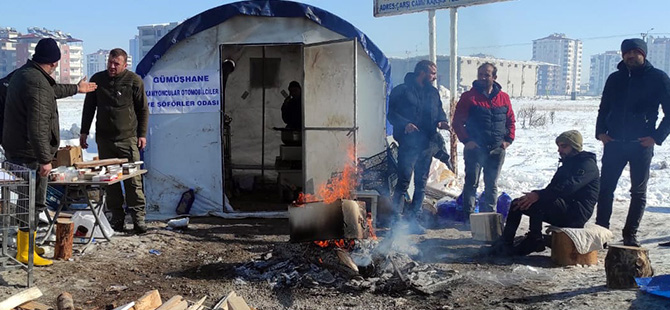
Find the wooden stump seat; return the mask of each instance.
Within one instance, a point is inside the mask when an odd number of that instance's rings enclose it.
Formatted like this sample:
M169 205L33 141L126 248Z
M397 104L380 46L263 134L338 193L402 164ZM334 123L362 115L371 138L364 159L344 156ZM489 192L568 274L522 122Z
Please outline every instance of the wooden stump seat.
M585 254L580 254L577 250L572 240L563 232L552 232L551 247L551 258L553 262L560 266L579 265L593 265L597 264L597 251L592 251Z

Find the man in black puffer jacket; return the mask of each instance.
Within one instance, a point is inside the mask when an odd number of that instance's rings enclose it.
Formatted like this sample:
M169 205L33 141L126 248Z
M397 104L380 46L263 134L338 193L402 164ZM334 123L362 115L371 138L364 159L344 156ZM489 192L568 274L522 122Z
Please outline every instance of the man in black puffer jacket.
M670 132L670 80L666 73L653 67L645 58L647 53L647 45L642 39L625 39L621 46L623 61L619 63L618 70L609 76L603 92L596 124L596 138L602 142L604 146L602 161L601 190L599 196L596 224L609 228L613 202L613 194L624 167L630 163L631 199L628 214L623 231L624 244L630 246L640 246L636 236L646 204L646 192L650 166L654 144L661 145ZM663 108L664 116L658 127L656 127L659 105Z
M389 100L389 110L388 119L393 126L393 137L399 143L398 158L398 179L393 196L393 204L397 212L401 212L403 198L407 190L413 171L415 188L411 204L402 212L410 223L415 232L419 233L423 231L416 222L416 216L422 204L425 194L425 189L433 154L430 144L431 140L437 132L437 128L448 129L448 124L446 115L443 109L438 90L430 84L436 79L437 70L436 66L432 61L424 60L417 63L413 73L407 73L403 84L399 85L392 90Z
M597 200L599 189L599 173L595 154L590 152L582 151L583 138L577 130L569 130L555 138L562 164L555 173L550 183L546 188L530 192L513 201L507 219L500 246L511 249L515 235L523 214L530 216L530 229L525 239L514 249L514 253L520 255L527 255L533 252L542 252L545 248L542 236L542 223L546 222L559 227L582 228L592 215Z

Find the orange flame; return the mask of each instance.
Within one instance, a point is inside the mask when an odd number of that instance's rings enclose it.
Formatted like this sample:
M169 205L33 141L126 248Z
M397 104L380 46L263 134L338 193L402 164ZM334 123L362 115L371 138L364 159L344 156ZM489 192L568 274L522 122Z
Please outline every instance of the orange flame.
M352 199L352 193L358 184L357 168L353 146L348 149L347 153L348 159L345 165L342 173L332 177L326 184L321 184L318 189L316 195L300 193L298 198L295 203L297 205L301 205L309 202L322 201L327 204L333 203L339 199Z
M373 225L373 221L371 212L368 212L366 218L369 231L369 238L373 240L377 240L377 237L375 233Z
M355 242L356 241L352 240L351 240L340 239L336 240L314 241L315 244L320 247L324 248L331 247L335 247L345 249L350 249L354 247L355 246Z

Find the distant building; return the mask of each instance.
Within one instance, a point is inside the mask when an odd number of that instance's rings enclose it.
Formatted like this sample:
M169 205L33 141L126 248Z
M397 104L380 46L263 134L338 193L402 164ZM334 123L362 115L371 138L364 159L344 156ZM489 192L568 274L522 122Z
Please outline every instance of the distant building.
M648 48L648 52L647 59L651 62L653 66L670 74L670 38L655 38L649 37Z
M139 44L138 48L140 57L138 61L139 62L163 36L180 24L177 22L171 22L169 23L157 24L141 26L138 26L139 34Z
M591 56L590 71L590 76L589 80L590 88L589 95L601 95L605 85L605 83L610 74L617 71L617 66L622 59L621 52L619 51L607 51L607 52Z
M134 38L129 40L129 48L127 52L128 52L129 56L130 57L134 60L133 65L133 67L129 66L128 69L134 72L136 68L137 62L141 61L139 44L140 44L140 40L138 35L137 34Z
M53 75L56 81L60 83L77 83L84 77L83 66L84 62L83 55L83 41L57 30L49 30L42 28L30 27L27 34L22 34L11 28L0 29L0 75L4 76L10 72L23 65L33 56L35 47L38 41L44 38L52 38L57 41L61 52L61 57L58 67Z
M16 37L20 34L13 28L0 28L0 78L6 76L16 68Z
M560 34L556 33L544 38L533 40L533 61L543 62L560 66L555 79L556 83L555 86L538 84L538 87L545 87L542 90L538 89L538 94L548 89L554 92L548 95L569 95L574 92L578 94L581 83L581 71L582 41L567 38L565 34Z
M559 94L564 95L564 94L561 90L564 86L564 81L561 80L561 68L559 65L551 63L540 63L538 66L538 76L536 84L537 94L539 96L550 96Z
M468 90L472 87L472 82L477 79L477 70L480 65L487 62L492 63L497 67L497 82L502 85L503 90L512 97L533 97L537 95L536 89L536 85L539 63L531 61L522 61L501 59L488 55L459 56L458 61L459 65L458 70L458 93L460 94ZM407 72L413 72L415 66L417 62L424 59L428 59L428 56L417 57L400 59L401 58L389 58L392 70L392 81L394 85L398 85L404 82L404 77ZM438 55L437 60L438 74L437 81L439 85L449 86L449 56L443 55Z
M87 73L88 77L90 77L94 74L98 72L103 71L107 69L107 63L109 55L110 50L103 50L101 49L94 53L86 55ZM128 54L127 65L129 71L133 63L132 56Z

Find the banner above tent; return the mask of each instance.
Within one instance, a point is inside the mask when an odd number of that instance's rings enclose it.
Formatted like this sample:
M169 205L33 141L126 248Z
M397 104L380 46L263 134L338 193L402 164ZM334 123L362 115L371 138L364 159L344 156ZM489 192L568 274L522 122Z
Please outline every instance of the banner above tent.
M218 72L214 70L206 71L205 70L188 72L182 71L160 71L151 73L144 78L145 90L147 96L149 109L151 114L205 113L208 112L219 112L221 107L220 100L220 77Z

